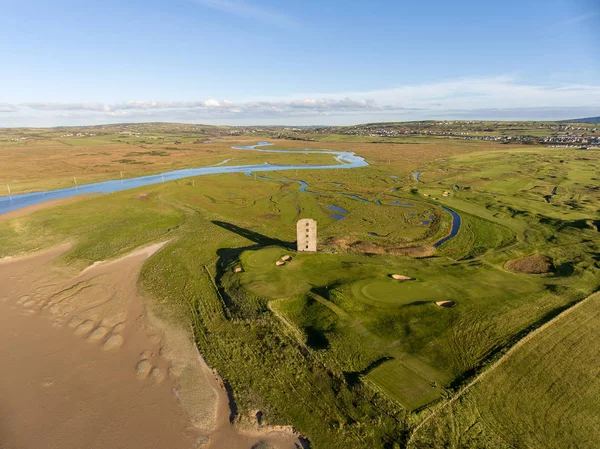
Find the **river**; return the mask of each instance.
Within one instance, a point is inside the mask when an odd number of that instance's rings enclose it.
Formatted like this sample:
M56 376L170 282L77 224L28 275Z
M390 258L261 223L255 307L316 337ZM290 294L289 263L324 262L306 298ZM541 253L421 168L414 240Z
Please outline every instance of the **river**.
M228 166L224 165L232 159L228 159L220 163L206 167L184 169L167 172L159 174L120 180L112 180L68 188L55 190L37 192L0 197L0 214L9 212L50 201L63 199L85 194L105 194L196 176L226 173L243 173L250 174L256 172L296 170L341 169L349 169L370 166L364 158L348 151L320 150L272 150L263 148L273 144L266 142L260 142L256 145L244 146L235 146L231 148L242 151L252 151L266 153L315 154L328 154L332 155L337 164L322 165L300 165L272 164L238 165ZM455 212L447 208L442 207L453 216L451 233L433 245L437 247L454 237L459 231L461 224L460 216ZM308 184L303 181L294 181L301 184L300 190L309 193L318 193L307 190ZM348 193L341 194L365 202L369 201L357 195ZM414 172L415 180L419 181L419 172ZM260 177L267 180L272 178ZM335 219L342 219L341 215Z
M116 192L159 183L197 176L226 173L246 173L270 171L332 169L348 169L368 166L369 164L361 157L352 152L325 150L280 150L258 149L272 144L265 142L260 142L256 145L248 146L236 146L232 149L270 153L321 154L331 154L338 164L324 165L281 165L265 163L263 164L226 166L217 164L212 166L177 170L154 175L120 180L113 180L61 189L0 197L0 214L43 203L48 201L68 198L84 194L103 194Z

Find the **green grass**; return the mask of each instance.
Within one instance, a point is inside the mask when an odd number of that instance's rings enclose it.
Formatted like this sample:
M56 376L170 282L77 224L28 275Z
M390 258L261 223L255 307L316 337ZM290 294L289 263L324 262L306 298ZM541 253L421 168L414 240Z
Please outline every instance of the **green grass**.
M367 375L367 379L371 381L385 392L392 397L397 399L402 405L411 410L424 406L438 399L442 392L435 382L428 379L422 376L401 362L389 361L376 368Z
M23 253L70 240L76 244L64 259L77 267L120 255L149 242L169 240L169 245L145 264L140 282L160 316L186 328L192 325L201 354L231 385L241 413L260 408L269 424L293 424L318 448L367 447L402 447L412 426L434 406L488 366L530 330L597 289L600 272L599 195L596 180L600 159L598 153L537 148L485 147L427 138L404 145L368 144L344 138L347 144L371 161L372 166L360 169L265 173L272 181L235 174L198 177L92 198L0 222L0 257ZM584 360L595 360L595 309L585 308L576 322L505 364L473 391L423 429L419 447L562 447L570 440L585 448L588 435L595 435L593 373ZM457 237L423 259L382 253L405 246L427 246L448 233L451 217L440 209L443 204L459 212L464 223ZM538 252L552 257L557 272L539 276L504 271L506 261ZM295 220L306 217L318 219L321 253L295 254ZM158 125L155 135L192 145L196 137L185 132L176 135ZM333 219L328 205L337 205L349 211L341 221ZM544 441L533 439L530 429L553 428ZM400 283L388 277L393 273L409 275L417 280ZM284 253L295 256L284 268L274 264ZM455 308L443 309L433 303L442 300L456 301ZM418 168L424 182L416 184L409 173ZM299 192L298 180L308 181L310 193ZM542 197L555 186L559 188L548 204ZM299 156L275 154L273 160L286 161ZM336 146L334 137L326 144L310 143L311 147ZM353 244L342 248L334 239L345 238ZM221 162L223 154L211 154L210 163ZM356 194L369 201L363 203L344 194ZM300 156L312 163L323 155ZM238 265L246 270L241 275L232 272ZM433 215L430 225L419 223ZM395 200L412 207L391 205Z
M514 226L514 231L496 222L460 211L462 223L460 232L457 236L441 246L440 251L444 254L458 260L471 258L484 255L489 251L496 250L507 247L515 243L518 235L519 226Z
M277 307L287 322L295 325L301 334L305 332L308 318L294 309L313 295L327 295L330 302L342 311L336 324L319 327L318 323L310 325L328 339L336 339L335 334L340 333L339 339L354 331L365 346L379 349L367 357L362 353L361 364L356 364L352 354L340 354L338 348L321 345L318 350L332 360L332 365L361 372L379 357L403 358L408 355L416 357L442 378L451 379L477 367L496 348L509 342L513 334L536 320L542 310L549 311L571 298L579 298L581 285L571 290L565 287L565 282L557 277L537 277L510 273L493 264L471 263L456 263L450 260L408 260L359 256L318 254L314 255L297 254L293 262L281 268L274 265L284 252L280 247L242 253L240 260L246 271L233 281L257 296L275 299L291 298ZM417 281L399 282L388 277L393 273L400 273L415 277ZM445 300L457 301L457 307L447 310L433 303ZM591 273L580 276L580 282L593 286ZM396 396L401 404L412 403L410 399ZM404 381L396 378L400 392Z
M450 216L431 203L426 203L408 196L392 195L380 199L382 205L372 202L362 204L358 203L350 204L346 200L343 207L347 205L352 212L349 216L330 225L321 234L324 239L328 237L337 238L341 237L363 242L371 242L381 246L392 248L406 246L416 246L420 244L432 243L448 233L450 226ZM343 203L336 197L332 202L335 206ZM412 206L405 207L392 203L409 204Z
M597 399L600 392L596 368L600 362L596 339L597 328L600 323L600 296L597 294L586 303L536 335L519 348L503 363L499 365L457 403L444 410L416 434L414 448L435 448L456 447L459 441L462 448L492 447L497 448L514 447L535 449L540 448L557 449L566 447L583 448L594 448L600 437L600 407Z
M77 244L67 255L68 260L84 264L117 256L130 251L146 243L169 238L183 221L183 214L172 207L161 203L159 193L162 189L157 186L144 202L131 192L122 192L116 199L111 195L83 200L68 206L40 211L30 216L16 218L9 221L0 222L0 257L22 253L42 248L65 241L71 241Z

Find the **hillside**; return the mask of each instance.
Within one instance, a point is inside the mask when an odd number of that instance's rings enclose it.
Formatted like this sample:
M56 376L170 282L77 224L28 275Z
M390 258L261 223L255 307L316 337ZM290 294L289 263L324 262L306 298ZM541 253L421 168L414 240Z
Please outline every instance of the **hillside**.
M592 117L576 119L568 120L563 121L563 122L574 123L590 123L594 124L596 123L600 123L600 116L595 116L597 117Z

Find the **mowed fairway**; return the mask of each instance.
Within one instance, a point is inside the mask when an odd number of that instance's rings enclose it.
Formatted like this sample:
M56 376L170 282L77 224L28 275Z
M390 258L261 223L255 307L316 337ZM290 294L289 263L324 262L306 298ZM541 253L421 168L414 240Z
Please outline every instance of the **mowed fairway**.
M471 448L488 447L512 447L538 449L556 449L571 448L590 449L597 448L600 440L600 353L598 349L597 334L600 323L600 294L594 294L577 308L565 314L534 335L514 351L510 353L461 399L442 411L417 433L413 441L413 448L434 448L457 447Z
M546 304L557 300L547 289L557 280L522 276L480 264L450 262L446 260L403 260L392 257L376 258L357 255L295 254L293 260L284 266L277 266L276 261L289 252L279 246L243 252L238 263L245 271L239 274L226 274L223 279L228 290L237 292L239 286L259 297L277 301L271 306L301 344L317 352L342 374L354 373L363 376L409 410L416 410L441 397L450 381L465 371L473 368L500 342L507 341L515 331L533 319ZM416 278L411 281L398 281L391 278L391 273L400 273ZM452 308L439 307L435 302L452 301L457 305Z
M367 379L371 381L378 387L386 393L395 398L405 406L410 409L415 409L421 407L438 399L440 395L440 391L437 387L437 382L427 378L402 362L390 361L381 366L376 368L368 374Z

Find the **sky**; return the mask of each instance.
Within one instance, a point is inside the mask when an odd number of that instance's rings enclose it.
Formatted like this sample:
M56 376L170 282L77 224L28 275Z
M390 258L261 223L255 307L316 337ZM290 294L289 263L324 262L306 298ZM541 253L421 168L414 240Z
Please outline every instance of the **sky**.
M27 126L52 126L159 121L240 125L347 125L370 122L433 119L553 120L600 115L600 0L506 0L499 2L464 0L305 0L301 1L245 0L0 0L0 127Z

